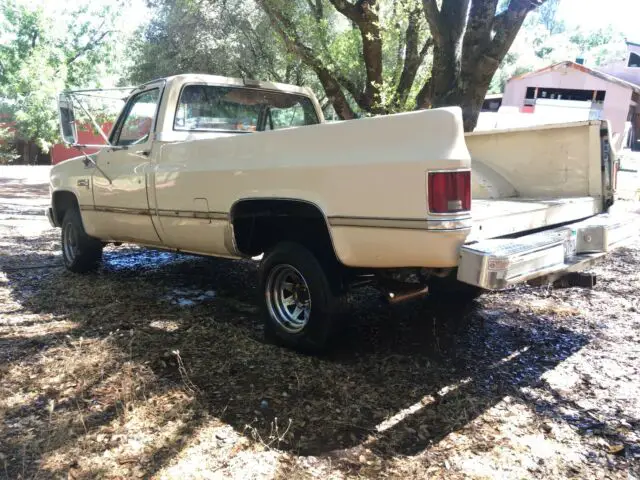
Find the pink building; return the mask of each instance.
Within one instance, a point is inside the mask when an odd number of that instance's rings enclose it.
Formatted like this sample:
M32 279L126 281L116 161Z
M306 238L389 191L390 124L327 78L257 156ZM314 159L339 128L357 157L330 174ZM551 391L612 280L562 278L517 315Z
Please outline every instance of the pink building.
M619 64L613 64L598 70L570 61L561 62L537 71L515 77L509 80L505 88L502 107L515 107L523 113L536 113L540 110L554 111L569 118L572 108L581 111L586 118L610 120L614 132L616 148L636 145L635 139L640 139L640 45L628 43L629 52L626 62Z

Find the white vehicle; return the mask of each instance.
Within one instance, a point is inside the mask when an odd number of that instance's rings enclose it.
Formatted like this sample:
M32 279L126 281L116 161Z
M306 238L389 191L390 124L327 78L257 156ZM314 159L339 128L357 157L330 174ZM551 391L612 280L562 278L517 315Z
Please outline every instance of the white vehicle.
M607 122L593 121L546 127L464 134L460 108L435 109L326 124L317 100L308 88L214 76L186 74L149 82L132 90L101 151L57 164L51 171L51 206L47 212L52 225L62 228L63 261L69 270L82 273L97 268L105 243L130 242L150 247L197 254L234 258L262 256L260 274L266 332L288 346L310 350L323 348L336 325L336 307L344 293L360 285L375 284L391 302L423 295L450 293L467 297L534 279L547 281L584 268L632 233L628 224L605 213L614 202L616 163ZM65 141L78 147L73 106L79 104L81 92L66 92L60 95L61 128Z

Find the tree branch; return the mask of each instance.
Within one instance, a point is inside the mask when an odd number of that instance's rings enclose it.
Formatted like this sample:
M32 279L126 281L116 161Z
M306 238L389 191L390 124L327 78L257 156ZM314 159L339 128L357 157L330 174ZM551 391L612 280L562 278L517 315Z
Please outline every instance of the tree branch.
M423 61L429 48L433 45L433 40L431 37L427 39L419 51L418 47L420 28L420 17L421 13L419 9L414 9L409 15L407 28L405 34L405 41L404 64L391 104L395 107L401 109L405 104L419 68Z
M336 10L356 24L358 24L359 18L356 5L352 4L346 0L329 0Z
M429 49L434 45L434 41L432 37L428 37L430 38L427 38L422 48L419 53L419 55L423 60L426 55L427 54Z
M274 28L283 41L286 47L290 52L295 54L307 65L315 72L327 95L333 105L336 112L341 119L351 119L355 118L355 114L344 94L339 81L322 63L313 53L311 49L303 44L297 36L290 23L286 17L279 11L271 6L267 0L256 0L263 9L269 18ZM289 31L285 30L289 27Z
M507 9L493 18L492 29L495 33L493 38L483 54L483 56L499 64L510 48L528 13L537 8L546 2L546 0L511 0Z
M467 22L467 27L463 41L462 60L463 67L469 63L476 63L472 60L477 59L477 51L485 49L491 41L491 37L494 21L494 17L499 0L486 0L480 1L476 0L472 1Z
M273 57L265 52L264 43L257 32L248 21L245 21L241 28L238 28L247 41L248 46L254 58L255 63L262 58L267 59L267 69L275 81L279 82L283 82L281 75L278 73L273 61ZM254 42L254 38L258 38L258 42Z
M323 7L322 4L322 0L315 0L314 4L314 0L306 0L307 3L315 18L317 22L321 21L324 15Z
M322 3L323 0L306 0L308 5L312 12L317 24L320 25L324 17L324 11ZM321 45L324 50L325 55L331 60L331 63L335 63L331 57L330 49L325 34L321 35L319 40Z
M246 77L250 78L254 78L254 73L243 65L242 62L236 62L236 65L240 72Z
M397 45L395 59L393 66L392 83L396 85L400 77L403 60L405 47L405 43L398 39ZM397 15L398 0L393 0L392 14L392 18L397 18L398 14ZM400 21L396 20L394 26L399 32L401 28Z
M68 66L77 60L82 56L96 47L99 46L100 42L109 34L115 32L112 30L108 30L99 35L97 38L93 38L88 41L83 47L76 51L75 55L74 55L66 60L65 65ZM56 74L60 71L60 66L55 72Z
M385 113L381 105L380 88L383 82L382 55L382 40L377 5L377 0L359 0L355 5L345 0L329 0L334 7L357 26L360 32L362 43L362 51L366 73L366 82L364 94L354 96L359 106L365 110L374 113Z
M416 108L419 109L429 108L431 105L431 83L431 77L423 86L418 93L416 97Z
M426 19L428 23L432 36L437 43L441 43L442 39L442 30L440 24L441 23L440 16L440 11L437 5L436 0L423 0L423 7Z

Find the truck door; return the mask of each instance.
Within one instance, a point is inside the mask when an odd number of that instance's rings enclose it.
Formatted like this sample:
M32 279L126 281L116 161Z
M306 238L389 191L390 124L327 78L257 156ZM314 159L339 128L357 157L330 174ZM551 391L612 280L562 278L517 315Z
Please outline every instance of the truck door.
M105 239L137 242L145 244L160 244L160 239L153 224L147 197L147 174L150 169L150 154L155 121L163 85L152 85L143 91L137 93L130 98L116 123L109 142L117 148L104 149L98 153L97 163L101 171L95 170L93 176L94 206L97 218L95 235Z

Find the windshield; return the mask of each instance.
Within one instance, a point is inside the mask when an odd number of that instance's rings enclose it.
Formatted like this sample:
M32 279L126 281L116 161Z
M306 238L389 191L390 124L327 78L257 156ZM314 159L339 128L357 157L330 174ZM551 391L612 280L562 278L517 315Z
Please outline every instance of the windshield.
M293 94L248 88L205 85L188 85L183 88L178 105L174 122L174 130L251 132L272 130L316 124L319 123L313 104L309 98Z

